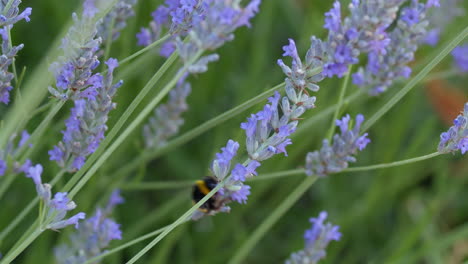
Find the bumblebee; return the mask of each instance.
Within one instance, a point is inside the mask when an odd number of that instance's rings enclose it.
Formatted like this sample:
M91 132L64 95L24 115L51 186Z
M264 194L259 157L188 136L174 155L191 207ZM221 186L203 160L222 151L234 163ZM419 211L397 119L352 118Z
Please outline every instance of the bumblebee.
M197 180L194 185L192 195L192 200L194 204L198 203L206 195L217 186L218 182L214 177L207 176L201 180ZM209 213L212 211L217 211L221 207L223 203L219 199L216 194L211 197L203 204L197 209L204 213Z

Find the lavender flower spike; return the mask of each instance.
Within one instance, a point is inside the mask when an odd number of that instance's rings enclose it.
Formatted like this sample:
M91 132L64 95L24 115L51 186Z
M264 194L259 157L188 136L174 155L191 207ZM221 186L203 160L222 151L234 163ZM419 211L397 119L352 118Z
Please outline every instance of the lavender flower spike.
M103 18L102 22L98 24L98 36L103 40L104 44L110 35L112 42L118 39L120 35L120 31L124 29L127 24L127 20L135 15L133 8L137 1L138 0L121 0L116 3L112 10Z
M148 123L143 126L143 134L146 148L157 148L162 146L167 143L167 140L172 136L178 133L179 127L184 124L184 120L181 116L183 112L187 111L188 107L186 100L191 91L191 85L187 82L179 82L176 88L172 90L169 95L169 99L167 103L160 106L154 110L154 115L150 118Z
M54 230L61 229L69 225L73 225L78 229L78 221L85 218L85 214L81 212L67 219L65 219L67 212L76 208L76 204L67 197L67 193L56 193L52 199L51 186L48 184L43 184L41 177L43 170L42 165L38 164L30 167L26 172L26 176L35 182L37 192L44 205L43 209L44 211L42 222L41 229L50 229Z
M82 92L84 98L75 101L75 105L71 112L71 116L66 121L66 130L62 131L63 135L63 139L48 152L50 156L50 160L56 160L59 166L66 169L71 172L78 170L84 165L87 156L95 152L104 136L104 134L107 129L106 123L108 119L109 112L117 106L112 100L118 88L123 84L122 80L113 85L113 71L118 65L117 60L111 58L106 63L108 70L105 77L98 74L95 75L88 81L93 84L86 90Z
M339 1L335 1L332 9L325 14L325 23L324 28L329 29L328 38L326 44L327 57L325 59L325 64L323 70L324 75L328 77L336 76L341 77L347 72L349 65L358 63L358 58L361 53L367 53L371 52L379 54L385 54L385 47L389 45L390 41L386 32L395 19L399 8L406 0L383 0L367 1L353 0L349 5L349 16L342 19L341 10L341 6Z
M15 23L23 19L29 22L32 9L30 7L26 8L23 12L19 13L19 9L18 7L21 2L20 0L13 0L8 10L5 10L8 2L7 0L2 0L0 3L0 33L2 40L1 49L2 47L2 53L0 56L0 102L6 104L10 103L10 92L13 88L10 83L14 77L14 74L8 71L10 66L13 62L15 56L24 46L22 43L17 46L11 46L10 44L9 31Z
M299 251L292 254L289 259L284 262L287 264L314 264L325 257L326 253L325 249L332 240L339 241L341 237L341 233L338 231L340 227L335 226L330 223L324 223L327 217L327 213L324 211L319 214L319 217L315 218L309 218L312 225L311 229L307 230L306 231L304 236L305 240L305 245L304 249Z
M93 16L99 11L94 5L94 1L86 0L83 5L83 13L80 18L74 13L72 17L74 21L73 25L69 30L67 34L62 40L61 48L64 52L63 56L59 57L58 61L51 64L50 69L54 74L56 79L55 88L49 86L49 91L54 97L66 100L70 98L74 100L82 99L85 95L81 92L89 88L93 89L93 78L99 78L93 72L100 63L97 55L102 39L97 36L97 28Z
M315 175L323 177L331 173L335 173L343 170L348 167L348 162L353 162L357 161L354 157L358 150L361 151L365 148L370 141L367 137L367 133L360 136L360 127L365 118L360 114L356 116L356 123L353 129L349 128L350 117L348 114L340 120L336 120L336 124L340 129L341 134L335 134L333 138L333 143L331 146L327 139L323 140L323 146L319 151L309 152L306 157L306 174L310 176Z
M353 74L353 83L359 86L370 88L369 93L372 95L377 95L384 92L398 77L409 78L412 69L406 65L414 59L414 54L417 49L419 44L426 35L427 31L428 23L426 16L427 11L432 5L425 5L417 0L413 0L409 6L405 7L401 10L400 16L396 23L396 27L388 35L390 40L389 44L385 46L381 52L370 52L368 56L368 62L365 68L360 68L357 73Z
M215 177L220 181L225 179L231 170L230 176L224 182L224 186L215 195L215 199L221 203L220 209L209 211L211 215L221 212L229 211L229 207L225 205L232 201L240 203L246 203L251 187L244 184L245 180L257 174L256 169L261 165L261 161L268 159L277 154L287 155L286 147L292 143L290 136L295 131L301 116L308 109L314 108L315 97L308 94L307 90L316 91L320 88L315 83L324 78L320 73L321 60L316 57L323 55L322 42L312 37L312 44L306 56L306 62L302 63L293 40L289 40L289 45L283 46L284 56L290 56L293 60L291 68L281 60L277 61L287 76L285 88L286 96L282 96L277 91L272 97L268 98L269 103L260 111L250 116L241 126L246 135L246 148L249 158L243 163L238 163L231 169L231 161L236 154L239 144L230 140L227 145L212 163L212 170ZM191 217L196 220L204 215L198 211Z
M441 139L438 148L438 152L443 153L454 153L459 149L463 155L468 151L468 103L465 103L464 110L462 114L457 116L454 121L454 125L446 132L443 132L440 136Z
M105 209L97 208L95 214L80 225L76 231L70 235L70 241L69 245L65 244L59 246L54 249L54 253L57 261L57 263L70 264L76 264L83 263L90 259L103 253L105 248L107 248L112 240L122 240L122 234L119 224L109 217L117 204L123 203L123 199L121 198L118 190L113 192Z
M249 20L259 11L260 0L251 0L245 7L241 7L238 2L234 0L216 1L205 1L201 4L201 14L194 22L192 14L192 24L188 34L190 37L190 42L185 43L178 37L176 41L176 46L181 58L187 67L189 72L194 73L201 73L207 71L207 64L218 59L218 54L211 54L204 56L193 62L194 57L199 53L208 50L214 50L220 47L226 42L234 39L233 31L242 26L250 26ZM179 20L179 17L173 15L173 19Z

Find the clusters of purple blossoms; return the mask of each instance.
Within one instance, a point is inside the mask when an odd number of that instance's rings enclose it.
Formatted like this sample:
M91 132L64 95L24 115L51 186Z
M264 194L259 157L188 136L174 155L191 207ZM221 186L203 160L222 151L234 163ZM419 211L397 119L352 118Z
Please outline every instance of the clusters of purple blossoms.
M360 128L364 119L363 115L359 114L355 118L356 123L353 129L350 129L350 117L348 114L340 120L336 120L336 124L340 129L341 134L334 134L332 146L327 139L323 139L323 145L319 151L309 152L306 156L306 174L310 176L315 175L322 177L332 173L340 172L348 167L348 162L355 162L356 160L354 156L358 150L361 151L365 148L370 141L367 137L367 133L360 135Z
M180 126L184 125L184 120L181 116L188 108L186 100L191 91L190 83L182 81L178 83L176 88L172 90L169 95L169 99L167 103L159 106L154 111L154 115L150 118L148 123L143 126L143 136L146 148L157 148L162 146L167 143L167 140L172 136L178 133Z
M327 212L324 211L319 214L319 217L315 218L309 218L312 225L311 229L306 230L304 235L305 241L305 245L304 249L299 251L292 254L289 259L284 262L287 264L314 264L325 257L326 253L325 249L332 240L339 241L342 235L339 231L339 226L335 226L328 222L324 223L327 217Z
M16 140L17 136L16 133L11 136L5 148L6 149L0 149L0 177L6 174L8 167L7 161L15 157L20 150L25 146L32 146L31 144L25 145L28 141L30 137L29 133L25 129L21 134L21 135L18 141ZM15 161L12 167L11 172L15 174L22 172L26 172L26 171L32 163L28 160L21 164Z
M107 205L104 209L97 208L95 214L82 223L76 231L70 235L70 245L61 245L54 250L57 263L74 264L83 263L92 258L102 254L104 249L107 248L112 240L122 240L122 233L120 229L120 225L110 218L109 218L115 206L124 202L118 190L115 190L112 194Z
M211 0L205 0L203 19L197 23L193 23L191 28L188 33L190 38L188 42L184 42L179 38L176 39L176 47L185 65L190 73L201 73L207 71L207 64L218 59L218 54L210 54L202 57L195 61L193 61L197 55L208 50L212 51L220 47L226 42L234 39L233 31L242 26L250 27L249 20L255 16L259 9L260 0L251 0L245 7L241 7L238 3L238 1L232 0L217 1Z
M109 112L117 106L112 101L117 89L123 84L122 80L113 85L113 71L118 65L117 60L111 58L106 63L108 70L106 76L98 74L93 75L93 89L89 88L82 93L86 94L84 98L75 100L75 105L71 111L71 115L66 121L66 128L63 132L63 140L56 145L53 149L48 152L50 156L50 160L56 160L59 166L71 172L78 170L84 165L87 156L95 152L104 136L104 134L107 129L106 123L108 119Z
M451 54L454 57L455 63L458 69L462 72L468 72L468 44L463 45L459 46L458 46L454 48Z
M59 57L58 61L51 64L50 70L54 73L56 81L55 88L49 86L49 91L54 97L66 100L70 99L77 100L87 97L87 93L92 92L96 89L96 80L100 78L93 72L100 64L97 53L103 40L96 35L98 34L96 23L93 18L95 14L99 11L94 5L94 1L85 1L83 5L83 15L79 18L74 12L73 17L74 23L66 35L62 40L61 48L64 52L63 56Z
M385 55L385 49L390 43L390 39L386 32L396 17L399 8L406 0L385 0L367 1L353 0L349 5L349 16L343 19L341 13L341 6L339 1L335 1L334 6L326 15L324 27L329 31L326 46L327 53L326 62L323 69L323 73L328 77L336 76L341 77L347 72L348 66L359 62L358 56L362 53L372 53Z
M265 105L263 109L247 118L247 122L242 123L241 128L246 132L246 148L249 158L243 163L237 163L231 168L231 161L236 155L240 144L230 139L226 146L222 148L220 153L216 153L216 158L211 165L211 170L218 181L222 181L229 175L231 176L224 181L224 185L215 196L217 200L223 201L223 205L219 211L226 212L230 209L224 204L233 201L240 203L246 203L250 190L250 186L244 184L245 180L257 174L256 170L261 164L260 162L282 153L287 156L286 146L293 144L289 136L295 132L299 119L305 111L315 107L315 96L310 96L307 90L318 91L319 87L316 83L324 78L320 71L322 61L317 57L323 53L321 40L312 38L312 44L306 56L306 62L302 63L293 40L290 40L288 45L283 47L284 55L292 58L292 67L287 66L282 60L277 61L286 75L285 96L281 97L280 93L276 92L273 96L268 99L269 103ZM202 213L198 211L191 217L195 219L200 218ZM209 213L214 215L218 211L213 211Z
M428 22L426 16L428 9L439 4L437 1L429 1L425 4L415 0L408 6L401 9L400 16L396 22L396 26L392 31L388 33L389 43L379 52L369 52L367 66L359 68L358 72L353 75L353 83L359 86L370 88L369 93L372 95L377 95L384 92L398 77L409 78L412 69L406 65L410 62L414 60L414 55L420 42L427 35Z
M441 140L438 146L438 152L443 153L454 153L459 149L463 155L468 151L468 103L465 103L464 110L462 114L457 116L454 121L454 125L446 132L443 132L440 136Z
M194 24L199 23L204 19L205 10L209 1L205 0L165 0L164 4L160 5L152 14L153 19L150 23L148 28L141 28L140 32L136 35L137 39L137 44L143 46L148 46L153 42L160 38L161 34L166 31L171 35L171 38L163 44L160 49L160 55L164 57L169 57L175 49L175 43L174 41L177 36L186 36Z
M465 15L465 11L463 7L463 1L457 0L443 0L441 4L435 3L439 8L436 10L431 10L428 14L427 18L429 22L429 29L425 37L422 41L428 45L435 46L439 42L441 33L443 33L447 28L457 17L461 17Z
M10 83L14 77L14 74L8 71L9 67L12 63L16 55L24 46L22 43L17 46L11 46L10 43L9 32L15 23L23 19L28 22L30 21L30 17L33 8L28 7L20 13L18 7L21 2L20 0L15 0L11 1L5 0L0 0L0 33L2 40L1 49L2 47L2 53L0 56L0 102L6 104L10 103L10 92L13 88ZM5 9L10 1L11 3L8 10Z
M97 29L98 31L97 35L100 36L104 43L110 36L112 41L114 41L118 39L120 35L120 31L124 29L127 24L127 20L131 17L135 16L135 12L134 12L133 8L138 0L121 0L116 3L112 10L108 13L98 25Z
M39 198L43 201L43 212L40 212L41 222L41 230L50 229L55 230L64 228L69 225L75 225L75 229L79 227L78 221L85 218L85 213L81 212L65 220L66 213L76 208L76 204L67 197L67 193L57 192L52 199L51 188L50 184L43 184L41 177L44 168L39 164L29 167L26 171L26 176L34 181Z

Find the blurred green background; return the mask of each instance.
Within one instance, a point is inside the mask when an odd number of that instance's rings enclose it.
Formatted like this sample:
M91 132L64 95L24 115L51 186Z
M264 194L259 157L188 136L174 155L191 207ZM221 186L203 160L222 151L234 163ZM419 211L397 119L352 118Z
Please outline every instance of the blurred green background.
M307 220L324 210L329 211L329 221L339 225L343 235L341 241L331 243L324 263L461 263L468 258L468 200L468 159L458 154L441 156L424 162L389 169L355 173L344 173L320 179L256 245L244 263L282 263L292 252L303 248L303 231L311 226ZM257 95L282 81L284 77L276 63L288 38L294 38L301 54L306 54L311 34L324 38L323 15L332 5L332 1L307 0L285 1L264 0L251 28L242 28L237 31L235 40L219 49L220 61L210 64L208 73L190 77L193 92L188 99L189 111L184 114L185 123L181 129L183 133ZM232 212L202 219L179 227L141 259L139 263L227 263L253 232L269 215L299 184L305 176L297 176L252 182L252 193L246 205L231 204ZM467 75L421 83L368 131L372 142L358 157L357 166L390 162L428 154L436 150L440 134L450 126L443 120L453 118L453 106L467 100ZM249 114L264 105L260 104L172 151L126 175L128 182L194 180L209 174L209 165L215 154L230 139L238 140L243 148L245 137L239 126ZM191 207L191 187L182 186L176 189L136 191L122 191L127 202L117 207L114 217L122 225L123 239L127 241L171 223ZM74 9L80 5L79 1L24 1L22 7L31 6L33 10L30 23L19 22L12 31L14 43L24 43L25 47L17 57L18 70L26 65L26 78L43 57L57 35L69 20ZM117 171L142 151L142 137L140 128L111 157L75 199L79 210L91 215L98 204L102 206ZM330 115L298 131L293 138L293 145L288 147L289 157L278 156L263 163L259 170L260 174L293 169L303 166L306 152L318 149L331 122ZM138 62L120 67L116 75L125 81L116 98L118 108L110 113L109 128L113 124L164 60L152 52ZM162 1L138 1L136 13L111 49L111 56L121 59L137 51L135 33L151 19L150 14ZM15 216L36 194L30 179L20 175L1 202L0 229L8 224ZM14 263L53 263L53 247L66 241L73 227L60 232L46 231ZM67 104L40 143L42 147L34 154L33 160L45 166L44 181L50 180L59 169L55 163L48 161L47 151L61 138L60 132L71 105ZM401 82L394 85L387 93L375 98L364 96L355 103L345 106L344 112L354 115L361 113L369 117L403 86ZM306 113L306 118L312 118L329 105L336 103L340 80L334 78L322 82L317 97L317 108ZM144 242L104 259L102 263L123 263L145 246ZM0 247L0 252L5 253L35 219L36 210L29 220L20 225ZM443 45L442 41L436 48L424 46L417 52L416 68ZM443 34L443 41L453 36L467 23L466 17L455 21L449 31ZM452 58L446 58L434 71L445 71L452 66ZM28 126L30 131L40 121L39 117ZM349 86L348 95L358 90L357 86ZM0 117L8 108L0 105ZM121 241L114 241L111 246L119 245Z

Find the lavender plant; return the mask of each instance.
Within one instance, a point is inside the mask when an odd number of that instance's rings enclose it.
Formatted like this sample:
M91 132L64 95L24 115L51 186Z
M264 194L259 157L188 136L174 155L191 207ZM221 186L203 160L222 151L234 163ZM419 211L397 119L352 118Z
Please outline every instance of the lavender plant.
M287 264L313 264L317 263L327 255L325 250L328 245L332 240L339 241L342 234L338 231L340 226L335 226L328 222L324 223L327 217L327 212L322 211L317 218L310 218L309 220L312 224L311 228L305 231L304 237L305 241L305 245L304 249L297 252L292 253L289 259L284 262Z
M454 153L459 149L463 155L468 151L468 103L466 103L464 107L463 113L455 118L453 122L454 124L447 132L443 132L440 136L440 142L438 146L438 152L443 153Z
M50 68L54 75L54 84L49 89L53 98L45 99L37 89L48 87L45 62L37 70L24 67L20 76L6 72L5 87L11 87L12 80L22 88L16 92L13 107L0 107L0 156L0 199L6 197L0 222L0 251L7 254L0 259L0 264L15 262L52 262L36 252L55 248L57 263L97 263L106 257L150 238L156 237L125 263L150 260L141 258L180 224L209 215L230 211L230 202L247 203L245 215L233 214L226 223L238 223L236 217L247 218L246 225L219 230L215 221L206 243L190 243L185 240L177 248L192 248L196 254L169 254L174 242L189 230L195 242L205 238L206 232L195 233L200 227L207 228L206 223L197 223L193 229L181 229L156 253L154 262L186 262L190 260L218 263L278 262L278 254L262 255L277 239L259 243L263 236L279 236L271 229L284 216L288 216L287 231L292 231L295 215L287 213L321 176L339 172L347 173L389 168L424 160L443 154L460 152L464 155L468 148L467 124L468 103L449 130L443 133L437 152L404 160L361 167L348 167L370 141L366 132L398 102L468 35L468 28L457 35L408 82L373 113L383 99L374 99L373 107L363 107L347 95L348 80L353 76L354 83L366 88L374 95L383 92L399 77L409 77L416 50L437 26L431 16L446 7L436 0L353 1L342 10L343 2L337 1L325 16L326 39L313 37L305 58L301 59L294 39L283 47L285 57L291 57L293 63L277 62L286 77L284 82L246 101L169 142L183 123L182 113L188 110L187 97L191 91L189 82L221 83L234 81L238 89L219 93L220 99L198 90L196 96L207 96L210 100L234 102L245 88L274 80L263 53L267 45L276 45L260 28L275 19L273 39L284 36L281 31L296 20L290 15L304 12L301 8L283 17L285 12L276 13L277 2L264 2L266 12L259 19L260 25L245 38L257 48L230 55L217 71L227 66L230 74L215 82L193 77L208 70L208 63L220 59L215 50L234 38L233 32L241 26L250 27L250 19L259 12L260 0L166 0L154 13L150 27L141 31L137 37L139 44L150 45L123 59L112 47L133 11L137 0L85 0L81 15L73 15L73 22L61 45L61 56ZM115 192L106 206L86 220L83 212L70 216L71 211L77 207L73 200L85 207L115 184L129 192L143 189L188 187L191 183L174 181L193 173L199 164L186 149L175 152L147 175L167 177L171 182L141 182L149 153L165 153L268 98L261 110L253 113L239 126L245 134L245 145L230 139L209 166L218 185L201 191L205 196L176 220L171 219L171 209L179 205L173 197L183 197L172 190L165 194L153 193L132 195L122 223L133 222L123 238L120 225L109 217L115 205L123 201ZM386 185L385 198L378 190L378 181L372 183L372 192L364 194L357 214L353 202L343 207L341 201L350 201L353 193L345 194L337 192L346 181L321 181L330 188L323 188L307 197L317 206L333 199L327 206L340 213L340 228L348 239L361 230L354 223L366 221L365 217L382 218L381 210L385 210L385 219L391 229L396 221L387 215L404 215L406 206L390 206L381 202L411 186L418 186L422 173L410 166L404 169L413 177L385 179L399 183ZM123 64L164 42L159 52L167 58L140 92L135 84L121 90L122 81L114 83L115 68L119 66L114 56ZM285 263L315 263L324 257L328 243L341 238L338 227L326 222L327 213L311 219L312 227L306 231L304 249L293 254ZM403 246L413 249L418 228L401 216L401 230L411 229L412 238L405 238L405 232L386 232L384 246L392 256L379 252L378 259L367 259L358 247L344 241L337 246L350 247L344 252L370 262L406 262L395 258L408 252L385 241L404 241ZM22 19L29 20L30 8L20 14L17 0L0 0L3 46L13 50L10 31L12 24ZM249 180L263 181L280 177L305 174L309 174L296 186L296 180L286 180L279 192L269 192L266 199L255 199ZM133 145L127 144L151 110L153 115L143 129L146 149L129 162L128 151ZM21 171L34 181L38 195L20 211L15 210L27 198L21 184L12 184ZM412 147L430 140L431 126L424 126L418 113L418 126L411 126L411 134L418 134L418 140L407 137ZM376 161L392 152L384 145L402 140L389 132L382 144L377 136L373 141L380 155L370 155L369 160ZM203 254L202 246L210 247L228 237L239 250ZM69 237L69 243L57 247L56 241L63 241L63 233L48 232L46 239L36 240L46 229L59 230L69 225L77 227ZM305 168L295 162L315 140L315 135L325 138L320 150L308 153ZM462 193L464 184L462 176L441 182L443 189ZM294 138L303 118L311 118L313 133ZM125 76L140 78L136 65L145 67L143 59L125 65ZM58 163L60 169L47 169L48 184L42 183L43 167L50 167L43 155L48 149L50 159ZM316 121L334 113L328 135L320 135L324 130ZM448 201L436 200L426 217L436 215ZM344 112L357 112L356 107L368 113L370 118L365 123L363 115L338 117ZM453 51L459 66L465 65L463 45ZM359 185L350 184L345 188L360 192L370 178L363 175ZM142 168L129 183L127 162ZM7 72L14 63L14 55L7 55L2 69ZM194 99L194 114L211 115ZM265 161L278 155L291 157L277 159L276 172ZM195 142L197 154L209 151L205 142ZM168 226L137 236L160 222L169 222ZM344 79L338 92L333 80L321 81L336 76ZM51 150L49 142L58 142L52 138L61 129L63 137ZM0 86L0 99L4 102L11 89ZM214 203L214 210L195 211L206 202ZM409 106L396 109L398 115L409 117ZM103 54L107 70L99 73L100 58ZM40 201L38 217L31 217L31 209L36 207ZM434 235L438 237L445 232L433 224ZM247 261L243 261L256 246L260 250ZM148 92L154 87L159 88L161 79L166 84L154 94ZM317 104L318 108L311 117L304 113ZM240 72L252 75L251 80L243 82ZM123 239L127 241L114 247L110 241ZM368 64L354 72L351 65ZM56 122L61 115L66 118L64 130L62 122ZM464 170L457 167L452 173L462 175ZM339 93L337 103L331 104L335 92ZM431 187L426 189L424 198L430 198ZM51 51L45 58L56 58L57 54ZM248 62L237 72L235 65ZM231 53L232 45L219 53ZM440 252L449 252L444 248L432 245ZM185 165L173 171L172 164ZM255 190L255 196L263 195L260 188ZM129 257L133 248L120 256ZM425 210L425 204L418 204L416 208ZM168 95L166 103L155 108ZM72 105L70 113L62 106ZM421 197L412 191L411 199ZM51 188L60 190L53 197ZM339 126L339 132L333 136L335 126ZM29 64L34 56L23 59ZM147 52L148 61L155 55ZM114 261L121 262L123 258L116 256ZM42 100L43 106L33 109ZM457 234L466 234L463 227ZM223 131L224 136L235 131ZM33 166L31 160L41 162ZM384 241L373 236L373 241ZM445 197L442 191L436 197ZM425 238L416 242L433 240ZM61 2L56 6L69 5Z
M30 16L32 12L32 8L28 7L24 9L20 14L19 10L20 0L9 1L7 0L0 0L0 34L2 38L2 54L0 57L0 102L7 104L10 102L10 92L13 88L11 82L15 77L14 73L9 72L10 65L14 62L14 58L19 51L25 46L21 43L17 46L12 46L11 42L10 31L13 27L14 24L24 19L25 21L30 22Z
M66 122L66 130L62 131L63 139L49 151L50 159L56 161L59 166L71 172L78 170L84 165L87 156L95 152L104 136L104 134L107 129L106 123L108 119L109 112L117 106L112 100L117 90L123 83L122 80L113 85L113 71L118 65L117 60L111 58L106 63L108 70L105 77L98 74L93 75L88 82L93 82L93 86L87 89L85 98L75 100L75 105L71 111L71 115Z
M57 247L54 251L57 263L65 263L69 264L78 263L84 263L91 258L103 253L103 250L108 247L110 242L113 240L122 240L122 233L120 229L120 225L116 223L113 219L109 218L116 205L123 203L124 201L120 194L120 190L115 190L112 194L105 208L103 209L97 207L95 214L82 223L76 231L70 235L70 245L64 244Z
M120 31L124 29L127 25L127 20L131 17L135 16L135 13L133 9L137 2L137 0L121 0L116 3L111 11L103 18L102 22L98 24L97 29L97 34L101 39L105 44L109 38L110 41L116 41L120 36Z
M369 133L360 134L361 125L364 120L364 115L358 114L355 119L355 126L350 130L350 122L351 120L349 115L344 116L341 120L336 120L336 124L340 129L340 134L335 134L333 138L333 143L330 143L327 138L323 140L323 145L319 151L309 152L306 157L306 173L308 176L315 175L322 177L332 173L336 173L348 168L348 163L357 161L353 155L356 155L358 150L361 151L365 148L370 141L367 137Z
M353 83L362 87L368 87L370 95L377 95L387 90L391 85L395 79L400 77L409 78L412 69L407 64L414 60L414 54L418 48L419 43L426 36L427 32L428 22L426 16L428 9L438 4L438 1L429 1L425 4L415 1L411 1L410 5L401 9L400 16L396 21L396 26L392 31L387 34L388 38L387 45L383 46L380 51L374 51L369 53L366 67L360 67L357 73L353 74Z
M165 145L170 137L178 133L179 127L183 125L184 120L181 116L188 108L186 100L191 91L191 87L189 83L183 81L178 83L176 88L170 92L168 102L160 106L154 110L154 115L149 119L148 123L143 126L143 136L146 148L157 148Z

